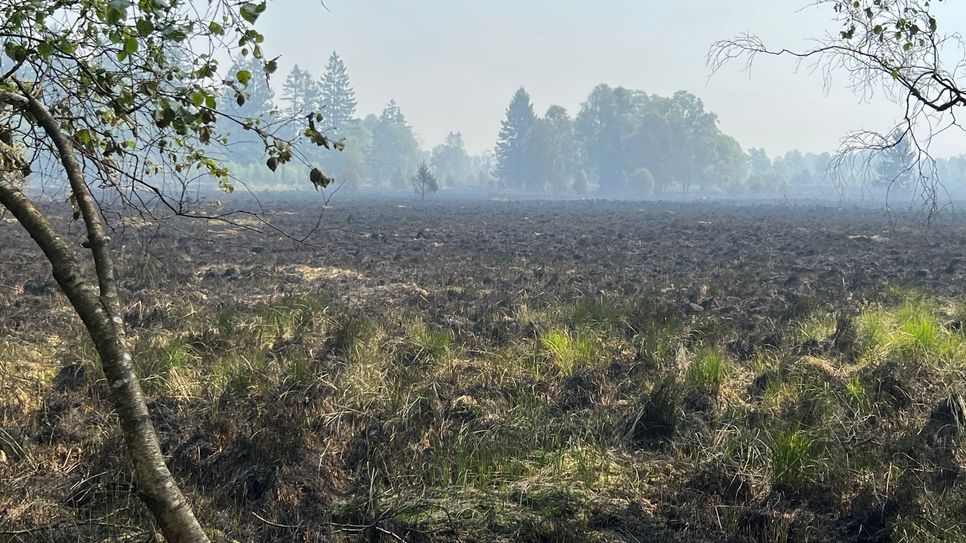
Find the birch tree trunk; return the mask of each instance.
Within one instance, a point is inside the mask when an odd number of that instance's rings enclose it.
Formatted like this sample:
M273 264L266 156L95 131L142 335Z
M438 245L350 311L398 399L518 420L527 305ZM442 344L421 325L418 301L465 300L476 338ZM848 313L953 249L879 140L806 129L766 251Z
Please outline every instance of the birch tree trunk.
M174 543L208 543L208 539L166 465L138 378L135 373L123 323L109 239L98 205L89 191L73 146L60 129L60 125L43 105L29 94L0 91L0 102L30 114L53 144L69 181L73 197L84 221L87 235L85 246L90 249L96 273L96 279L83 272L76 253L57 233L48 219L26 195L9 173L0 176L0 204L10 211L44 253L51 266L54 278L83 322L97 350L110 390L110 397L118 416L127 451L132 464L140 496L151 512L167 541Z

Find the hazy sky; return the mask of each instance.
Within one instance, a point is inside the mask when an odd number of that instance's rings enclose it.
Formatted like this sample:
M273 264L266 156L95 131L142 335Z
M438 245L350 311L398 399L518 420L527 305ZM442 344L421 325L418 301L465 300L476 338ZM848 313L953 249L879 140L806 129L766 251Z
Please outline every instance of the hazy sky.
M471 153L493 148L508 101L517 87L526 86L540 114L553 104L563 105L574 115L593 87L602 82L664 95L683 89L698 95L719 116L722 129L737 138L745 148L762 146L773 156L792 148L816 152L834 150L840 138L852 128L887 129L900 111L883 97L864 104L848 89L845 77L834 78L830 93L823 92L822 78L803 67L797 72L791 59L760 58L750 75L735 64L709 80L705 57L711 42L743 32L757 33L769 44L798 47L832 29L827 8L802 8L809 0L501 0L325 0L326 11L317 0L283 0L272 2L261 23L269 53L282 55L276 88L294 63L320 75L333 49L345 59L358 98L360 114L378 113L391 98L397 100L425 147L433 147L451 131L461 131ZM944 28L966 29L966 6L947 8L941 21ZM965 138L955 137L938 145L940 154L966 153Z

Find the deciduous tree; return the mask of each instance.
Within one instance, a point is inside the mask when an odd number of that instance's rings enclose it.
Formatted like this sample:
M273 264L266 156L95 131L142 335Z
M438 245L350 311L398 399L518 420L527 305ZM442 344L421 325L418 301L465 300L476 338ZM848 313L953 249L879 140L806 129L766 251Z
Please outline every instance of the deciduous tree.
M104 187L117 201L150 214L157 207L174 214L212 219L219 218L194 207L184 196L200 170L230 189L229 172L215 159L211 148L221 140L219 119L241 126L262 142L270 169L293 160L292 143L263 121L220 110L218 97L233 93L237 104L247 101L250 87L275 72L276 62L262 51L262 37L253 25L266 8L266 1L213 0L206 2L107 0L36 1L0 0L0 36L5 56L0 63L0 138L4 173L0 177L0 202L23 226L50 263L53 276L89 333L101 362L142 499L169 542L204 542L208 539L166 465L134 366L123 320L113 252L105 210L92 187ZM23 188L27 164L46 156L59 166L73 206L73 220L82 222L85 238L79 247L60 234L55 221ZM218 68L221 53L256 59L259 70L244 68L225 74ZM315 127L322 117L306 112L300 134L320 146L334 145ZM312 169L308 180L320 189L331 181L320 169Z
M878 179L877 156L900 144L909 144L915 156L914 167L911 171L914 186L922 197L930 216L939 209L939 172L930 150L935 135L950 129L963 130L955 115L966 105L966 89L962 77L962 50L966 43L958 32L943 28L935 9L942 0L820 0L812 4L815 9L826 9L834 25L830 33L813 46L798 50L766 44L759 36L747 34L716 42L709 51L708 61L713 73L734 60L748 67L761 55L789 57L799 64L810 63L825 75L828 85L836 75L844 76L857 95L866 98L881 94L894 101L902 119L885 130L859 129L845 136L839 155L831 165L836 171L873 182Z

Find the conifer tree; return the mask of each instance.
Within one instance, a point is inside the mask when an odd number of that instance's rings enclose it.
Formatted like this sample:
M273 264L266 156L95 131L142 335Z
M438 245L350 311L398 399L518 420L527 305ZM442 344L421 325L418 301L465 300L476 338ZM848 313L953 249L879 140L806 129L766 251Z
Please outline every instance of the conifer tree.
M289 73L282 86L282 100L285 104L285 113L290 116L297 117L312 110L317 106L319 99L319 91L309 72L303 70L296 64Z
M502 124L496 149L497 161L497 175L508 187L521 188L527 185L527 180L535 174L530 166L530 159L528 145L536 122L536 118L529 94L522 87L514 94L506 113L506 117Z
M373 124L371 145L367 152L367 164L373 182L378 185L395 185L401 188L407 183L410 174L419 162L419 145L398 104L392 99L386 107L379 118L368 121Z
M320 108L326 120L326 126L330 127L335 131L343 130L355 116L357 105L354 89L351 85L346 67L342 60L337 53L333 52L320 82Z
M421 201L425 201L427 195L431 195L439 190L439 185L435 175L432 172L427 162L424 161L419 164L416 174L411 179L412 186L414 191Z

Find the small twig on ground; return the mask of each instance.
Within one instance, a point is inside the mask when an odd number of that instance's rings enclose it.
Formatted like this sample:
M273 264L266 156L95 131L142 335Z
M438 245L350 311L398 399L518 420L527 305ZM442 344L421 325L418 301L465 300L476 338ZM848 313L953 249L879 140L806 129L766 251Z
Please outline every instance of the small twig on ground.
M301 524L297 525L289 525L277 523L266 519L254 512L252 512L252 515L264 523L271 526L279 528L288 529L296 529L300 528Z

